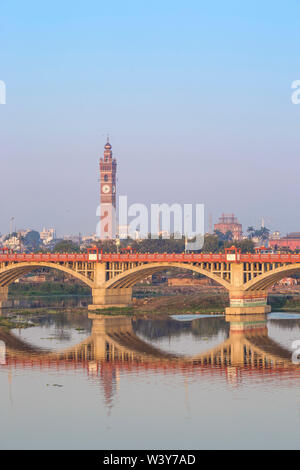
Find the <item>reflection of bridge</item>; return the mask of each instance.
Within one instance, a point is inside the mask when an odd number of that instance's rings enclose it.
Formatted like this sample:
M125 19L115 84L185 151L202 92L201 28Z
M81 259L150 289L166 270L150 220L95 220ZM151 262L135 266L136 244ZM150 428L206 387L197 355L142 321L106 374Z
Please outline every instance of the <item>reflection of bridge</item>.
M270 308L267 304L267 292L269 287L282 278L300 271L300 254L242 254L235 250L222 254L99 254L96 250L87 254L0 254L0 305L4 306L7 300L9 284L26 274L42 267L57 269L69 274L83 282L92 289L93 303L89 309L96 309L105 307L130 305L132 297L132 288L136 283L157 272L171 268L177 268L189 270L206 276L221 285L229 291L230 299L230 306L226 310L227 314L253 314L270 312Z
M120 372L137 373L141 370L174 374L179 372L186 377L194 373L198 376L213 375L223 376L230 382L236 384L245 373L250 378L259 374L271 375L279 379L295 377L300 377L300 368L292 363L291 358L292 354L268 337L266 319L263 315L247 317L228 317L230 321L230 330L229 337L221 344L205 352L192 356L183 356L167 353L143 340L134 332L132 320L128 317L110 317L91 314L89 316L93 321L91 335L80 343L61 351L49 351L35 347L25 342L7 330L0 328L0 368L35 368L39 370L50 368L57 370L61 368L86 369L89 376L99 378L103 391L106 404L110 409L117 389Z
M270 370L297 369L296 365L292 363L291 357L292 353L284 348L268 337L266 319L263 315L247 317L235 317L235 321L230 321L230 333L228 338L221 344L205 352L191 356L178 355L165 352L140 338L133 330L131 317L112 317L90 314L89 316L93 321L92 331L90 336L75 346L70 347L61 351L50 351L32 346L17 337L6 330L0 330L0 340L5 344L6 350L5 364L20 364L43 365L76 364L113 363L135 365L154 365L165 368L187 368L191 367L220 368L234 367L242 369L246 367L252 370Z

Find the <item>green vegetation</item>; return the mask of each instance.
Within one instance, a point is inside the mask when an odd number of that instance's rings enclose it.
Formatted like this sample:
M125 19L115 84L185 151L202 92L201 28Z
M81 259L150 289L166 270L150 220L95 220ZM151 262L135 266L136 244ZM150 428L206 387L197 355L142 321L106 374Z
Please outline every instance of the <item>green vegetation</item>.
M185 250L185 237L175 238L173 233L169 239L163 239L161 235L158 239L152 239L149 233L148 238L140 240L134 240L130 238L118 240L118 246L115 240L99 240L93 244L104 253L115 253L120 252L125 253L130 251L140 253L183 253ZM253 227L248 227L249 238L238 242L233 240L233 235L230 230L225 234L219 231L215 231L214 234L206 234L204 238L204 247L198 252L210 253L222 252L225 248L233 245L238 247L244 252L254 252L254 244L250 238L255 235L265 241L269 231L266 227L256 231ZM23 245L26 251L38 252L42 253L50 251L54 253L73 253L86 252L86 249L80 250L79 244L69 240L58 240L52 250L47 249L41 245L41 243L38 232L30 231L26 236L21 239Z
M120 241L119 251L123 252L131 250L131 251L141 253L183 253L185 250L185 238L175 239L173 235L171 235L170 239L164 239L161 237L158 239L153 239L135 240L129 239ZM226 247L235 246L240 249L243 253L250 252L254 252L254 244L251 239L246 239L239 242L232 240L232 233L228 231L225 235L218 231L213 234L205 234L203 247L201 251L205 253L210 253L224 252ZM97 242L96 246L105 253L117 253L117 246L114 240Z
M128 306L130 307L114 307L102 309L99 309L91 311L92 314L101 315L108 315L112 316L121 315L132 316L136 313L133 306Z
M124 252L131 250L134 252L143 253L162 253L169 252L182 253L185 249L185 238L175 239L173 234L170 237L170 239L163 239L161 235L158 239L151 239L149 234L148 238L141 240L136 240L130 239L120 240L119 248L116 244L114 240L102 241L97 242L95 245L96 246L105 253L116 253L118 249L119 251Z
M221 232L217 230L215 230L214 233L218 238L219 240L224 242L227 241L232 241L233 239L233 235L231 231L228 231L224 234Z
M204 244L201 252L208 253L213 253L224 252L226 248L230 248L228 247L234 246L241 250L242 253L254 253L254 244L252 240L248 239L237 241L228 240L225 236L222 237L218 236L218 232L213 235L206 235L204 239Z
M22 240L23 243L29 252L30 250L34 251L38 249L40 244L40 236L39 232L33 230L29 232L28 232Z
M270 295L269 298L268 302L271 306L273 311L277 310L295 312L299 312L300 310L300 296L290 295L283 295L277 294L279 295Z
M0 328L9 329L14 329L16 328L20 329L31 327L33 326L32 323L21 321L17 321L12 318L8 317L1 317L0 315Z
M28 309L11 309L2 316L0 314L0 328L7 329L14 329L34 327L40 325L46 326L53 324L53 316L55 316L55 322L58 327L58 335L60 335L66 325L71 326L79 332L88 331L90 326L90 321L88 317L86 308L65 308L61 309L37 308L32 308ZM55 339L51 334L51 338L46 339ZM66 331L62 334L68 334Z
M256 229L252 226L249 226L247 230L249 238L253 238L253 237L261 239L263 241L267 240L269 238L270 230L265 227L261 227L260 229Z
M208 314L223 314L227 305L229 304L228 293L221 291L212 293L210 292L199 292L188 295L184 294L174 294L162 295L158 292L156 297L135 299L135 302L130 307L117 307L101 309L93 311L93 313L103 315L121 315L138 316L149 315L157 317L162 316L166 316L174 314L195 314L199 313Z
M70 240L62 240L55 244L53 251L55 253L76 253L80 252L80 249L78 245Z
M91 289L88 287L78 283L56 282L45 282L43 283L14 283L10 285L10 295L13 297L19 297L46 296L91 296Z

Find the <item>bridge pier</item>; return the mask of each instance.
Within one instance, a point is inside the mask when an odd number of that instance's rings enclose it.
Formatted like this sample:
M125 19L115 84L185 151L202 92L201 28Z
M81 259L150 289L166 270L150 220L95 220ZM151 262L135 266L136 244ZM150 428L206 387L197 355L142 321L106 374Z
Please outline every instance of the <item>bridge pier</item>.
M87 309L91 310L106 309L112 307L126 307L132 304L132 288L108 288L100 287L98 288L93 288L92 290L93 304L89 305Z
M107 274L106 263L96 263L95 270L94 287L92 288L92 292L93 304L89 305L87 309L91 310L106 309L112 307L125 307L129 306L132 302L132 288L109 288L105 287L105 283L106 283L108 279Z
M267 291L252 291L234 290L229 290L230 302L230 307L227 307L225 310L226 315L242 315L265 314L271 312L271 306L267 305Z

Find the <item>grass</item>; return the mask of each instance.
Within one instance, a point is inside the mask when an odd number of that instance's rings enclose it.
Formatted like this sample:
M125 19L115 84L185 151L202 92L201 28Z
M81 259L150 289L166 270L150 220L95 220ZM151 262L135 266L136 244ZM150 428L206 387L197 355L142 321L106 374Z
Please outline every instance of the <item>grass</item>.
M89 287L78 284L70 284L63 282L45 282L40 284L32 283L24 284L26 283L15 283L10 286L10 295L13 297L49 297L47 296L55 297L78 296L91 296L91 291Z
M289 295L283 295L277 294L279 295L270 295L269 298L269 303L271 306L273 311L274 310L279 310L291 312L299 312L300 310L300 298L299 296Z
M91 313L99 315L108 315L112 316L121 315L131 316L135 314L133 305L128 307L114 307L102 309L98 309L91 311Z
M173 314L224 314L225 309L228 300L227 297L221 294L217 294L202 299L197 295L192 295L188 296L184 295L175 295L171 297L166 297L166 296L140 300L136 301L132 306L126 307L115 307L95 310L94 313L100 315L111 315L109 316L120 315L136 316L148 314L157 316L161 315L163 316Z
M28 328L33 326L32 323L26 322L22 322L14 321L14 320L10 318L6 318L0 317L0 328L9 329L22 328L20 329Z

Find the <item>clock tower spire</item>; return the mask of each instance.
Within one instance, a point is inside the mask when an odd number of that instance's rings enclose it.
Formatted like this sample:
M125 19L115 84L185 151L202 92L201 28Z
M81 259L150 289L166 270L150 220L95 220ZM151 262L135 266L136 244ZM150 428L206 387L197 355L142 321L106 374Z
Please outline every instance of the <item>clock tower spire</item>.
M104 147L104 156L100 160L100 239L110 239L115 238L116 234L116 179L117 163L115 158L113 158L112 147L109 141L109 136Z

